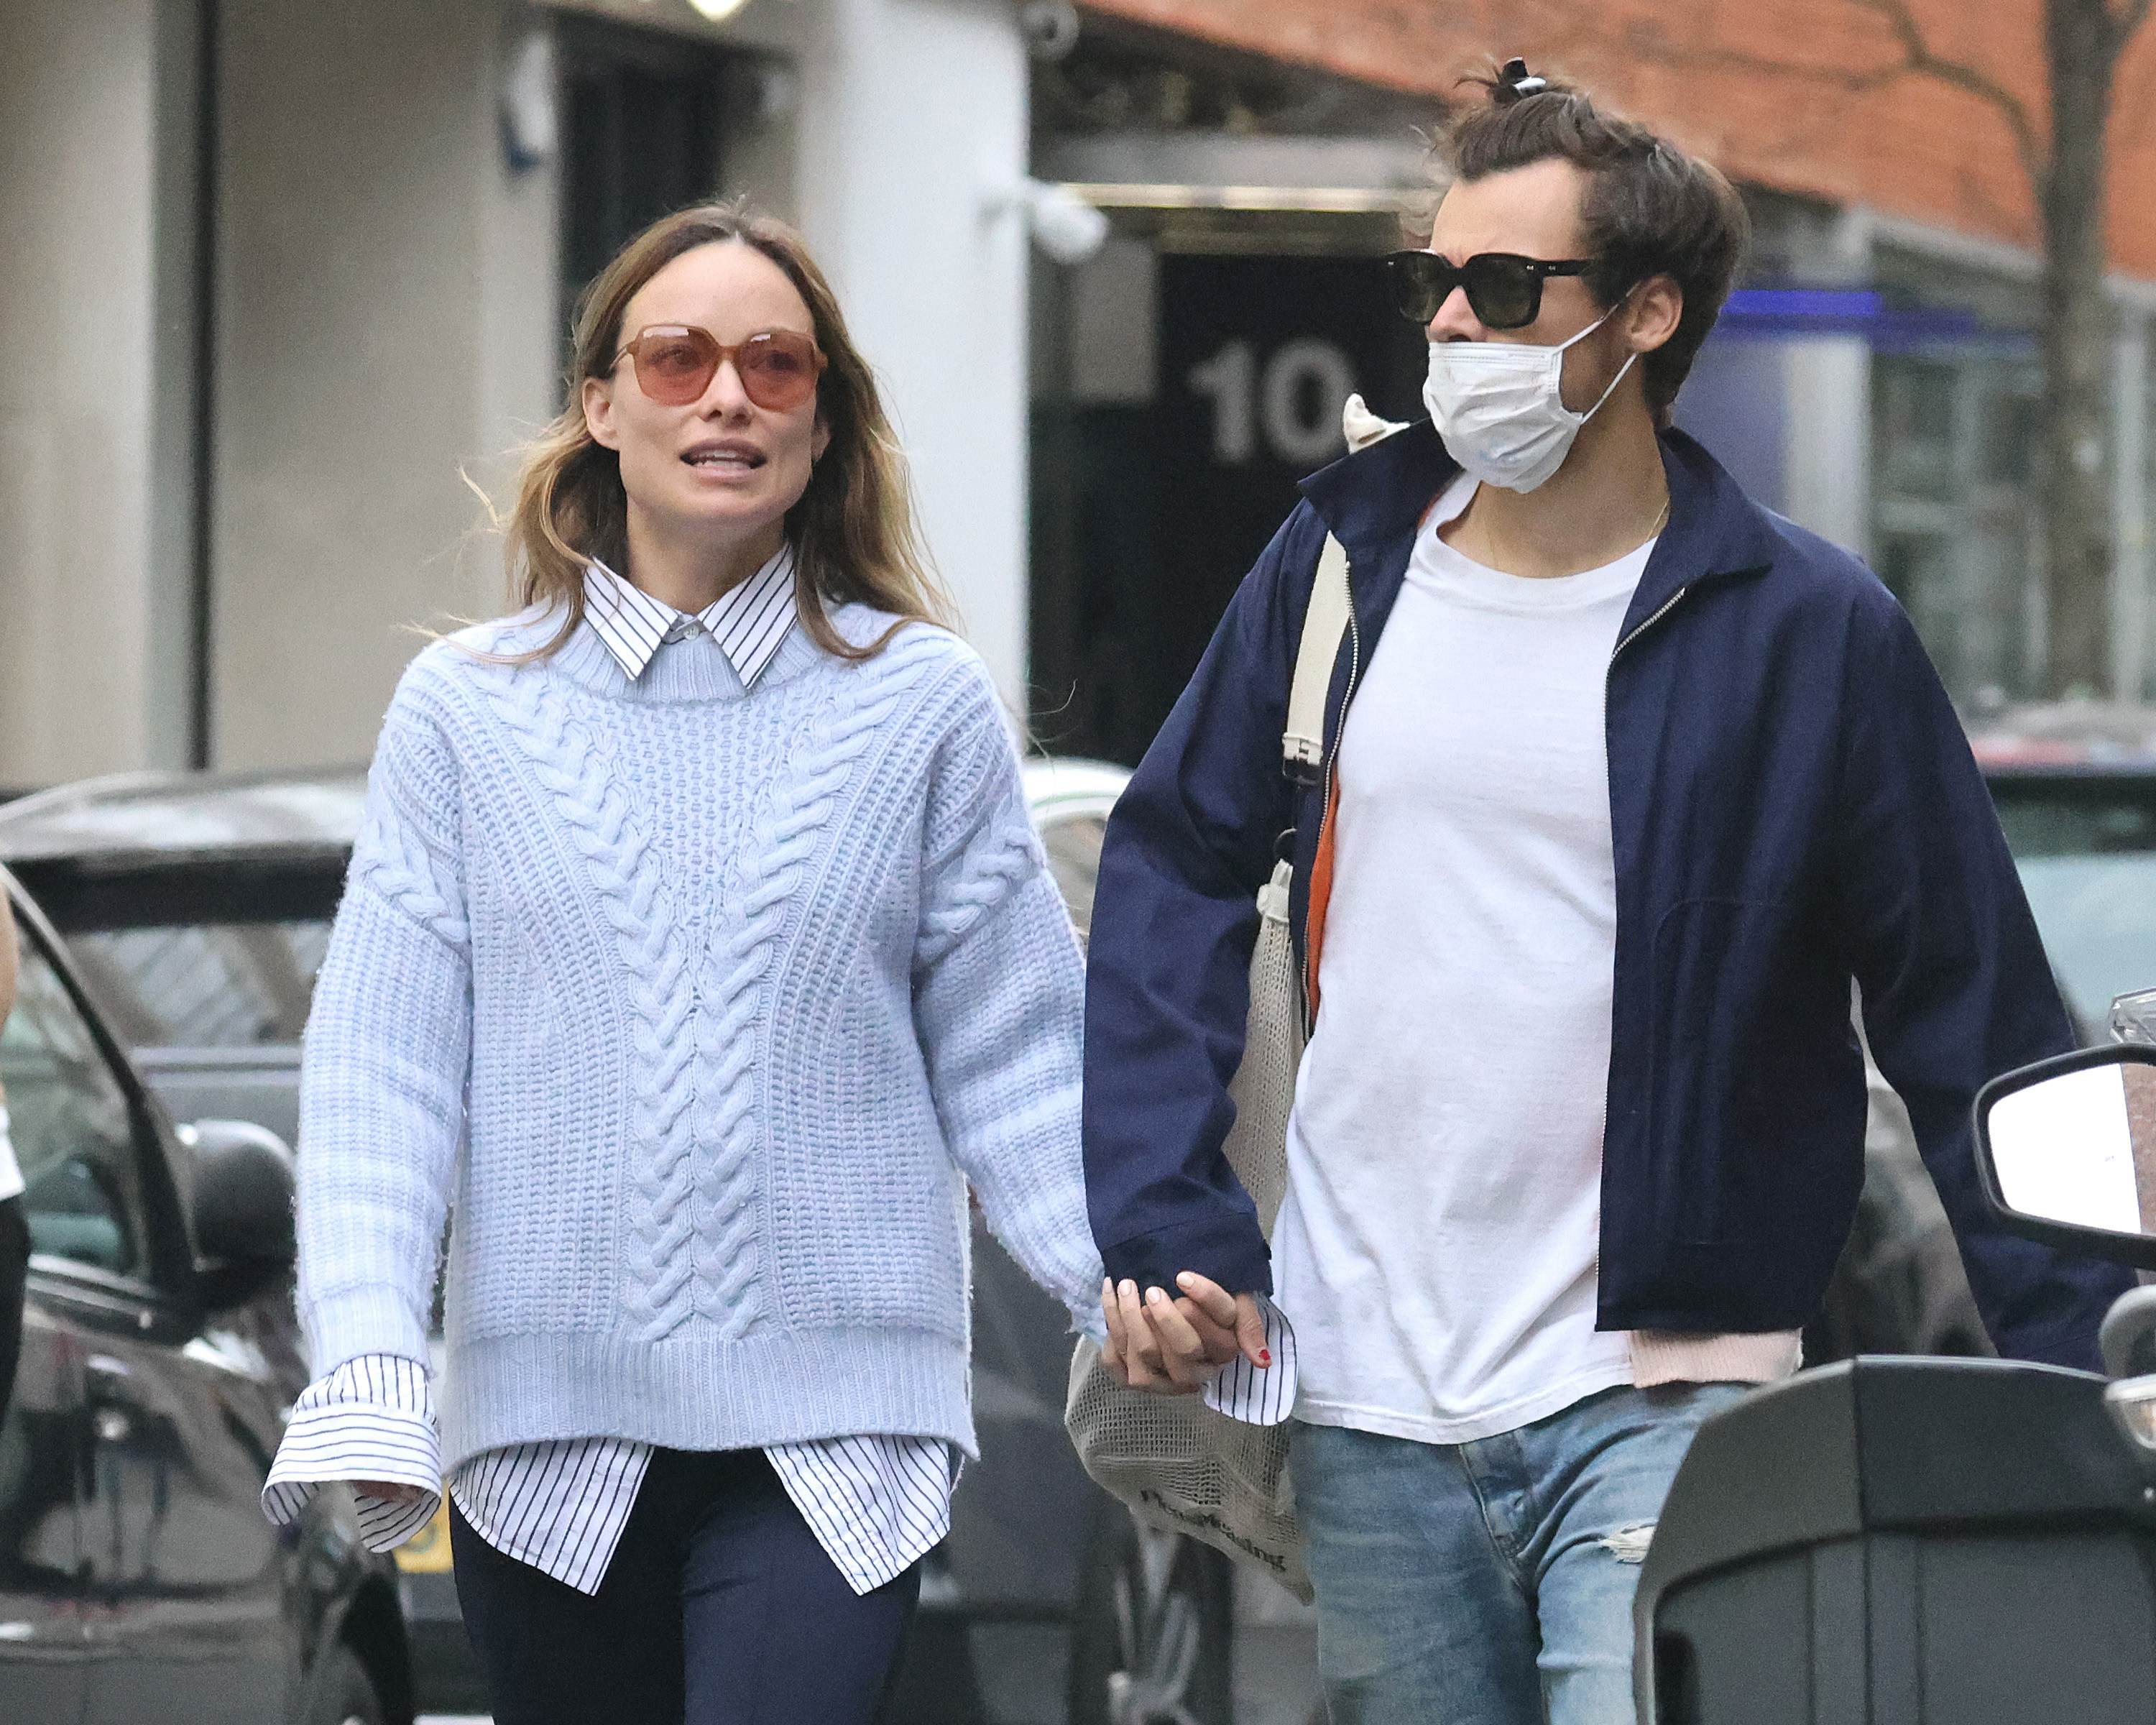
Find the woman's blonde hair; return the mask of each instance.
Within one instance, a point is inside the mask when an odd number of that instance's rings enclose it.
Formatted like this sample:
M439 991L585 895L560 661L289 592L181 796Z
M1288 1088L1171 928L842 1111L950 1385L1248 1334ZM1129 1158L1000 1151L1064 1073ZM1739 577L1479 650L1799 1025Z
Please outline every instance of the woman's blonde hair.
M864 648L844 640L829 621L824 603L861 603L898 619L951 626L952 608L922 554L904 459L880 403L872 371L851 341L834 295L798 234L785 224L727 203L689 208L659 220L630 242L584 291L576 316L567 406L526 449L506 534L511 588L518 604L562 607L566 621L534 658L552 654L573 634L584 615L584 567L593 557L629 576L625 495L617 454L593 439L581 405L585 381L611 373L629 300L664 267L685 253L712 243L744 244L765 255L787 275L809 309L815 341L829 362L818 387L817 413L829 437L803 495L785 516L784 534L794 553L797 609L804 629L822 649L844 659L865 660L882 649L898 624Z

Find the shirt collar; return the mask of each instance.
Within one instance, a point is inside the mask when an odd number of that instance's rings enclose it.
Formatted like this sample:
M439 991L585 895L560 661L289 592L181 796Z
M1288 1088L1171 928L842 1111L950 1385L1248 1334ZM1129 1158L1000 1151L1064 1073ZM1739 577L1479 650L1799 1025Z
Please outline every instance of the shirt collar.
M785 547L752 576L694 615L694 621L707 632L732 666L744 689L752 688L785 640L795 619L793 553ZM595 558L588 562L585 576L585 619L632 681L640 678L667 634L687 616L647 593Z

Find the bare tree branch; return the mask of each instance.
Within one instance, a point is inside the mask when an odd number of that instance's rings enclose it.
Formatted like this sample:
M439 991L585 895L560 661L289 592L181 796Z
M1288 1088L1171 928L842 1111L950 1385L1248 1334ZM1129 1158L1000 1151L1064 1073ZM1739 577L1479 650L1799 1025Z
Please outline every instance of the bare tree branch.
M1904 51L1906 70L1914 74L1927 76L1974 95L1992 105L2005 121L2014 136L2017 153L2033 187L2041 193L2048 165L2048 153L2024 100L1982 70L1933 53L1906 0L1850 0L1853 3L1883 19ZM2128 0L2145 11L2150 0Z
M1980 69L1934 53L1906 0L1846 0L1851 6L1878 17L1893 36L1901 57L1869 68L1854 69L1791 61L1729 48L1702 48L1672 42L1654 24L1642 24L1626 33L1633 49L1670 64L1792 78L1856 93L1875 91L1911 76L1925 76L1979 98L2000 116L2011 132L2016 155L2035 193L2041 198L2048 170L2048 149L2025 100ZM2128 16L2138 23L2156 0L2128 0Z

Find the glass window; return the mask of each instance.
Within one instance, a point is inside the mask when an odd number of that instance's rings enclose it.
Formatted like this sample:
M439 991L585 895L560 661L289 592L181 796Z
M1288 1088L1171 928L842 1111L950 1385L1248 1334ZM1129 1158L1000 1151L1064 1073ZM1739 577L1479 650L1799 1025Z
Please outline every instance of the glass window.
M1933 361L1892 356L1881 358L1874 372L1874 416L1879 488L1883 491L1946 501L1955 496L1956 374L1953 367Z
M2086 1030L2101 1033L2110 1001L2119 993L2156 985L2156 788L2125 782L2035 780L2019 783L1993 781L1994 797L2046 950L2070 1006Z
M326 919L275 922L116 928L73 932L68 940L91 990L107 1009L119 1035L134 1047L235 1048L298 1044L331 929Z
M21 967L16 1008L0 1031L0 1084L4 1084L13 1143L26 1184L24 1206L33 1251L118 1275L145 1274L142 1210L134 1126L127 1101L74 1000L28 934L21 938Z

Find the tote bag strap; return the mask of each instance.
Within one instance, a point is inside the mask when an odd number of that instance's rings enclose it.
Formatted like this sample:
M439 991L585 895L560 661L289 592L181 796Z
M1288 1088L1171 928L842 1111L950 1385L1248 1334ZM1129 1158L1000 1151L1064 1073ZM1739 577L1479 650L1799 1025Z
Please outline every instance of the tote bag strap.
M1284 761L1292 777L1297 767L1317 767L1322 761L1325 704L1341 639L1348 629L1351 604L1347 553L1337 538L1328 534L1324 544L1300 640L1282 743ZM1354 454L1407 428L1405 423L1389 421L1369 411L1360 393L1352 393L1342 406L1342 434L1348 450Z
M1339 644L1348 628L1351 604L1347 553L1337 539L1328 534L1323 547L1301 633L1289 700L1286 727L1281 742L1286 768L1317 767L1322 760L1325 706Z

